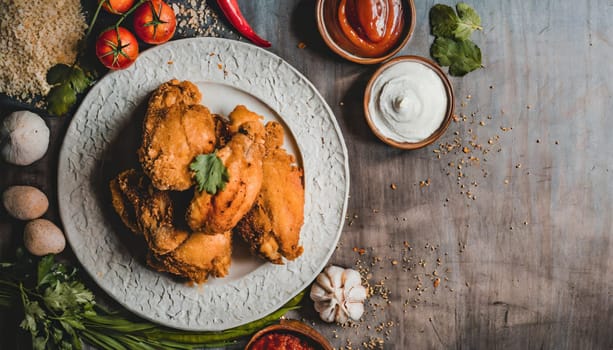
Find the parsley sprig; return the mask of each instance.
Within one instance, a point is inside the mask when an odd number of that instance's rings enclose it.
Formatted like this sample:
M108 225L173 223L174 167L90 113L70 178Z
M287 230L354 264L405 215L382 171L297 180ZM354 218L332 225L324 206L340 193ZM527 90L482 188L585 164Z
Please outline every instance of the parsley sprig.
M275 322L288 311L299 308L304 292L299 294L280 309L261 319L242 326L219 332L191 332L172 329L139 319L124 310L112 311L96 303L94 294L79 280L77 270L56 261L53 255L45 256L37 262L23 251L19 249L16 262L8 263L0 263L0 309L22 308L23 316L20 327L31 334L33 350L58 349L63 350L82 349L84 341L103 350L120 350L189 349L226 346L254 333L262 328Z

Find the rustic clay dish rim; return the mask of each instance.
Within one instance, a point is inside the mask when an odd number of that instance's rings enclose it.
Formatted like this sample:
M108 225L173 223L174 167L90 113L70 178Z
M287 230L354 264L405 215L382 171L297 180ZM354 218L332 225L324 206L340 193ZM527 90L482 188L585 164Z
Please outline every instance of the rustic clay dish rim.
M387 144L401 149L410 150L422 148L431 144L444 134L452 119L455 104L453 88L447 76L439 66L434 62L424 57L411 55L397 57L385 63L377 69L370 79L366 87L363 101L365 118L367 123L375 135L381 140ZM393 65L404 61L409 61L421 63L434 71L441 79L445 88L448 102L446 115L438 129L425 139L417 142L403 142L397 141L385 135L374 125L369 110L369 103L374 83L381 73Z
M402 40L394 48L382 56L374 57L362 57L349 52L342 48L332 37L328 31L327 24L324 17L324 7L325 1L334 1L332 0L318 0L316 6L316 14L317 26L321 36L328 47L334 52L345 59L360 64L376 64L385 61L398 53L406 45L413 34L416 22L416 10L414 0L402 0L405 4L405 11L408 7L408 13L411 19L408 30Z
M332 350L334 349L325 337L311 327L297 320L282 319L279 324L275 324L262 329L253 335L245 347L245 350L250 350L255 342L264 335L273 332L284 332L295 333L300 336L305 337L317 344L324 350Z

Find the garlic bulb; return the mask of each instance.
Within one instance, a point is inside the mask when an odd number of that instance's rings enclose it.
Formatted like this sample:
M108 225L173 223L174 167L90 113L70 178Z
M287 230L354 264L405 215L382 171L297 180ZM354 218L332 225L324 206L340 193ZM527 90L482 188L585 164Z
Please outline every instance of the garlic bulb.
M5 161L12 164L25 166L29 165L43 157L47 150L49 142L49 136L50 132L44 120L36 114L28 111L18 111L11 114L3 120L0 126L0 140L1 148L0 152Z
M352 269L346 269L333 265L326 268L317 278L311 289L310 296L314 303L315 310L319 313L321 319L327 322L334 322L344 324L350 319L358 321L364 312L364 301L367 297L367 291L361 284L361 278L358 272Z

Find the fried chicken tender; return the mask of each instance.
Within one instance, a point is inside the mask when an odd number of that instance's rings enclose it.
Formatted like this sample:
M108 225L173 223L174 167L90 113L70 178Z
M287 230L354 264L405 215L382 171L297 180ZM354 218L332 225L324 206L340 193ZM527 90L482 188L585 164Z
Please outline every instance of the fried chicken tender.
M151 180L154 186L160 190L186 190L193 184L192 175L189 169L189 165L197 155L209 153L215 149L217 141L216 129L217 127L215 119L207 108L199 104L201 100L201 93L193 83L185 81L172 80L161 85L151 96L143 125L143 139L142 144L138 151L139 160L145 173Z
M302 254L303 248L299 244L300 232L304 219L304 189L302 181L303 171L295 165L295 159L282 148L284 135L283 128L279 123L269 122L266 126L265 156L263 162L263 181L261 189L256 201L252 208L238 224L234 230L248 243L253 253L276 264L283 264L283 257L289 260L293 260Z
M153 187L148 178L134 169L130 169L123 172L110 182L113 206L127 226L136 233L143 235L150 251L147 264L159 271L164 271L186 277L197 283L203 283L210 275L221 277L226 275L230 264L231 250L231 237L230 233L215 235L208 235L198 232L191 232L175 227L173 213L173 204L167 191L160 191Z
M236 107L229 116L230 120L229 130L233 135L229 142L217 152L217 156L221 159L229 174L229 180L225 188L212 195L205 191L199 192L196 188L194 197L188 208L186 219L190 228L195 231L200 231L211 234L223 233L231 230L251 208L261 188L263 174L262 163L264 152L264 125L259 121L263 118L242 105Z

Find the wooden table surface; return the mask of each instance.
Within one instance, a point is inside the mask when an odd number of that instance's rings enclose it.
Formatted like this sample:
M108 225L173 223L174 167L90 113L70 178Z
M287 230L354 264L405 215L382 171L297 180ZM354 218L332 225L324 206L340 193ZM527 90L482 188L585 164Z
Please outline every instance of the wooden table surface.
M279 0L263 2L238 1L255 29L274 44L270 51L287 60L314 84L334 111L347 145L351 175L351 189L345 228L331 263L358 269L366 275L372 292L362 321L348 327L325 324L317 319L309 302L299 314L325 334L336 348L447 349L613 349L613 168L613 117L613 1L496 1L476 0L469 2L482 16L484 31L473 34L473 40L482 48L485 68L453 80L458 118L438 143L417 151L401 151L385 145L374 137L363 118L362 101L365 84L377 67L354 64L335 56L324 44L316 29L313 0ZM58 223L56 176L58 152L70 117L46 118L53 134L46 158L26 168L0 164L0 191L12 184L31 184L39 187L50 196L51 207L46 216ZM433 37L429 34L428 11L434 1L416 1L417 23L413 37L401 53L428 56ZM1 256L8 256L21 238L22 224L0 212Z

